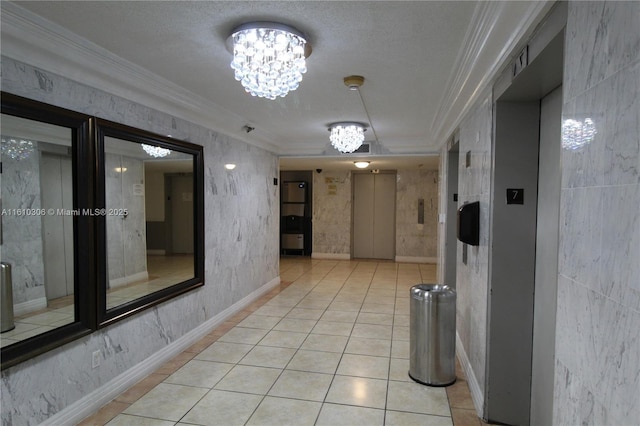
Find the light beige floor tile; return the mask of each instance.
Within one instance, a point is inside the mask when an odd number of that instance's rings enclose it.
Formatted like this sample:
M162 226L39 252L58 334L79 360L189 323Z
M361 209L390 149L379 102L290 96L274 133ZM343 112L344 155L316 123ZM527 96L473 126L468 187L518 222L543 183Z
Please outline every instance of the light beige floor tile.
M337 353L316 351L298 350L293 358L286 367L289 370L295 370L313 372L331 374L335 374L337 367L342 355L341 353Z
M450 411L445 388L431 387L412 382L402 382L390 381L388 390L387 407L388 410L405 411L443 416L450 416Z
M305 333L272 330L260 341L259 345L264 346L271 346L278 347L291 348L296 349L300 347L308 335Z
M336 311L359 312L362 305L362 303L358 302L332 302L327 308L327 310Z
M385 408L386 395L387 389L387 381L385 380L344 376L340 376L336 375L331 385L325 401L331 403L345 404L375 408Z
M280 307L274 306L264 305L255 311L254 310L254 314L259 315L269 316L282 317L286 316L291 310L291 308L285 307Z
M388 325L362 324L356 323L353 328L352 332L352 336L356 337L367 338L388 339L390 340L392 336L392 326Z
M253 328L244 328L236 326L220 337L219 341L235 343L255 344L259 342L270 330L257 329Z
M282 370L278 369L252 366L236 365L215 387L214 389L265 395L267 393L280 374Z
M285 317L286 318L302 319L317 320L322 316L325 311L321 309L293 308Z
M271 397L268 396L263 400L247 423L247 425L266 426L287 426L285 425L298 426L313 425L321 408L321 403L317 402Z
M323 334L310 334L299 349L318 351L342 353L344 350L348 340L348 337L344 336L329 335Z
M390 340L361 338L357 337L351 337L345 349L345 353L376 356L389 357L390 355L391 344Z
M404 358L408 359L410 354L410 341L402 340L393 340L392 343L391 353L391 357L396 358Z
M311 299L306 299L299 302L296 306L297 308L318 309L326 309L332 301L328 299L313 299L309 298Z
M381 313L388 314L394 314L395 310L394 305L390 304L377 304L369 303L365 301L361 308L361 312Z
M393 315L389 314L385 314L365 312L361 312L358 316L356 323L368 324L385 325L393 325Z
M332 404L325 403L322 408L315 426L384 426L384 410L378 409Z
M368 293L368 294L364 301L364 304L371 305L378 305L376 304L385 305L395 305L395 298L396 300L395 294L391 296L385 296Z
M332 310L325 311L320 320L323 321L338 322L355 323L358 313L356 312L338 311Z
M391 358L390 367L389 380L409 382L413 381L408 374L410 364L409 359Z
M315 325L317 321L315 320L297 319L293 319L283 318L277 325L273 327L274 330L283 331L290 331L295 332L308 333L312 330Z
M209 361L191 360L166 379L165 383L181 384L182 385L209 388L213 388L217 382L229 372L233 366L232 364Z
M252 328L265 329L272 329L281 319L281 317L258 315L253 314L242 320L239 324L238 322L238 327Z
M392 411L387 411L385 423L386 426L409 426L413 425L420 426L453 426L451 417L437 416L413 413Z
M150 418L124 414L120 414L105 425L108 426L173 426L176 422Z
M300 371L285 370L280 376L267 395L289 398L300 399L323 402L334 375Z
M230 363L236 363L242 359L253 347L253 345L246 344L217 341L196 356L195 359L201 360L225 362Z
M410 340L410 328L407 326L394 326L393 329L393 340L406 340L406 341Z
M345 353L342 358L338 367L336 374L343 375L382 379L387 379L389 372L389 362L390 358L384 357L377 357L373 356L349 354Z
M239 426L244 425L262 400L264 396L242 393L221 391L217 390L212 390L199 401L187 414L182 420L182 422L208 426Z
M277 368L283 369L289 362L296 352L296 349L265 346L260 346L258 345L253 348L238 364Z
M310 333L317 334L336 335L345 336L349 336L351 333L353 327L353 323L348 323L328 321L324 321L320 320L313 329Z
M122 414L128 414L159 419L177 421L193 407L208 391L207 389L165 383L161 383L125 410Z

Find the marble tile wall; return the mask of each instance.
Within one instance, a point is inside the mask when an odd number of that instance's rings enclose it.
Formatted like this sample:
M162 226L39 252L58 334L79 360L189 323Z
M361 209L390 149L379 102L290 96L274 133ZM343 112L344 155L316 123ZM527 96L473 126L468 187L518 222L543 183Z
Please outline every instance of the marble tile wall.
M52 73L2 56L2 90L161 134L171 134L176 138L204 145L205 177L205 286L152 308L42 355L1 372L2 424L38 424L131 368L278 276L278 186L273 185L273 178L278 177L278 160L274 154L150 108L77 83ZM102 356L100 368L92 369L90 353L100 349ZM222 166L231 161L239 166L231 172Z
M489 211L491 180L492 132L492 95L486 94L462 121L459 128L459 163L458 202L460 206L466 202L480 201L480 246L467 246L467 260L463 261L463 245L458 241L456 279L457 303L457 331L473 371L473 377L469 381L476 383L480 390L485 391L485 369L487 350L486 342L487 324L487 302L489 282ZM446 146L442 153L446 156ZM468 156L469 166L465 163Z
M2 216L2 233L1 258L2 262L11 264L12 271L13 293L14 304L24 304L45 298L43 251L41 215L19 215L15 212ZM16 210L20 212L38 210L41 206L39 153L36 142L33 152L25 159L13 159L7 155L2 155L2 208L11 211Z
M312 253L320 253L350 255L351 251L351 226L352 204L351 200L352 188L351 171L335 171L323 170L322 173L313 173L313 217L312 221L313 243Z
M105 180L106 204L107 209L127 209L128 214L125 220L119 215L107 215L107 245L109 281L118 280L125 284L124 279L146 271L146 230L144 202L144 195L134 195L133 185L144 183L143 164L141 160L117 154L105 154L105 170L107 175ZM117 167L121 170L127 170L123 172L117 171Z
M570 2L569 6L565 49L562 170L558 296L558 310L556 328L556 361L553 421L558 424L635 424L640 414L640 265L640 89L640 2ZM597 130L592 137L580 140L568 128L571 123Z
M415 170L398 170L397 174L396 195L396 256L400 256L435 259L437 255L437 224L438 202L438 170ZM418 199L424 199L424 226L418 226Z

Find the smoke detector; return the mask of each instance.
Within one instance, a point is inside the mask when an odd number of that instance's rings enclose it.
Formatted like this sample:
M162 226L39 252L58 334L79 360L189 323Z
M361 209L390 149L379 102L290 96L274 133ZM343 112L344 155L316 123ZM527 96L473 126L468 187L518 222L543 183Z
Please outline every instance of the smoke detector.
M344 78L344 83L349 89L350 90L358 90L360 86L364 83L364 79L365 80L363 76L352 75Z

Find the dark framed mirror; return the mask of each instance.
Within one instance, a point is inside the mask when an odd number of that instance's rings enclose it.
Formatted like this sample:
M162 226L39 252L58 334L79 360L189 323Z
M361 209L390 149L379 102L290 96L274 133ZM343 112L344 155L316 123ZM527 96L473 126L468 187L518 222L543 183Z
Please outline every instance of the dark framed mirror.
M203 147L115 123L96 119L97 148L99 160L98 181L98 257L105 260L99 264L98 304L99 326L104 326L169 299L204 284L204 232Z
M93 145L91 141L92 119L85 115L6 93L1 94L1 163L0 176L2 216L0 226L0 239L2 283L1 303L2 325L0 336L2 364L3 369L89 333L95 328L95 305L90 302L95 296L95 284L96 260L91 247L95 245L95 231L93 218L78 213L94 205Z

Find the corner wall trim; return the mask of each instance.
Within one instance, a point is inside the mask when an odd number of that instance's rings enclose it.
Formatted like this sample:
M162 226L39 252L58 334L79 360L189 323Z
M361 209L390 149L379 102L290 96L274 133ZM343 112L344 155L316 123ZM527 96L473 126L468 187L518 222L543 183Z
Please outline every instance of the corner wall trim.
M310 256L314 259L321 259L342 260L351 260L351 258L350 254L344 253L315 253L315 252Z
M280 277L278 276L251 293L215 316L206 321L138 364L127 370L94 391L45 420L41 425L54 426L64 424L76 424L97 411L127 389L150 374L165 363L195 343L229 318L280 284Z
M456 331L456 352L461 365L465 372L473 403L478 417L483 418L484 396L473 370L459 335Z

